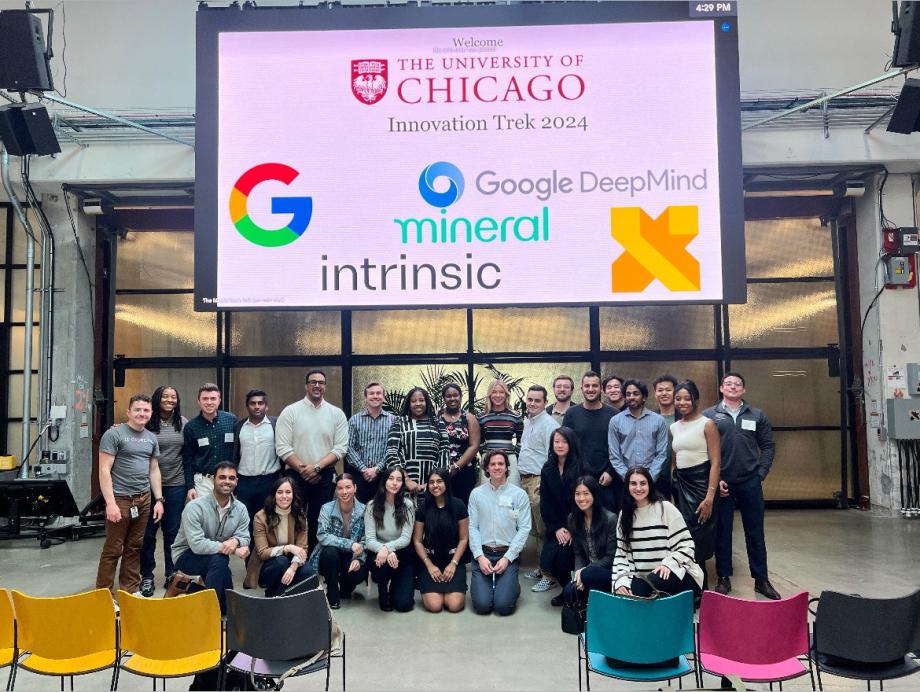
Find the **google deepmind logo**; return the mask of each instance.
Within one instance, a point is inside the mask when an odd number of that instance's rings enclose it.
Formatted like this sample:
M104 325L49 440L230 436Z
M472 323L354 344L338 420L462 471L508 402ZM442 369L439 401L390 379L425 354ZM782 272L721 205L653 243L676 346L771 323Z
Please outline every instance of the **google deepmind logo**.
M423 199L432 206L439 208L446 208L459 200L464 191L464 178L458 167L451 163L442 161L429 164L422 172L419 178L419 191ZM434 182L441 177L448 178L449 184L448 190L440 193L434 189Z
M230 195L229 206L230 217L238 232L246 239L254 244L265 247L281 247L298 239L306 230L312 217L312 198L293 196L271 197L271 213L276 214L292 214L291 220L286 225L276 229L266 229L256 224L248 214L247 203L249 195L254 187L266 181L277 181L289 186L298 176L300 172L289 166L278 163L263 163L250 168L236 181Z

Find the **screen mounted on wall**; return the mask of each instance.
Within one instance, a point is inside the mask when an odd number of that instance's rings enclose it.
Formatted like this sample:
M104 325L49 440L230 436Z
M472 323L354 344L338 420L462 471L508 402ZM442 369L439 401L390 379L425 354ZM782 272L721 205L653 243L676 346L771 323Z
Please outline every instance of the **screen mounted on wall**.
M736 20L731 16L708 17L686 2L572 3L541 5L345 8L203 9L198 12L198 77L196 203L196 309L249 309L542 305L744 301L745 291Z

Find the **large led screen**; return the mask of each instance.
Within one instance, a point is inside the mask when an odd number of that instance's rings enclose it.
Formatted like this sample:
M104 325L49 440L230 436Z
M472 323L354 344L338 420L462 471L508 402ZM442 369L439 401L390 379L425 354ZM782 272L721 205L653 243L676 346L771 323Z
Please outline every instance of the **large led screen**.
M561 3L550 5L199 11L199 111L196 195L196 307L203 309L550 305L735 301L744 299L736 22L733 17L693 17L686 2L674 3Z

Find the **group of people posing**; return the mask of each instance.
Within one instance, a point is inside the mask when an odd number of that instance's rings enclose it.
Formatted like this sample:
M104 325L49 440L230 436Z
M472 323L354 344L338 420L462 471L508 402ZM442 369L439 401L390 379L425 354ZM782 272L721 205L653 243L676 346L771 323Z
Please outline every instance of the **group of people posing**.
M731 371L721 379L722 401L702 413L697 385L665 374L652 384L659 411L647 409L648 388L641 381L587 372L581 377L582 404L573 404L574 379L563 374L553 381L554 404L543 386L532 385L525 394L526 416L513 410L507 385L497 378L489 385L482 414L465 411L461 387L448 383L440 393L443 409L435 410L428 392L417 386L407 394L398 416L384 410L384 386L373 382L364 388L365 407L350 418L325 399L326 375L319 369L306 373L306 397L284 408L277 418L268 415L268 394L258 389L246 393L246 419L221 410L220 388L207 382L197 392L198 416L183 418L177 389L168 385L130 399L126 422L107 431L100 442L99 481L106 504L106 539L100 560L96 586L111 589L120 559L119 587L152 597L157 534L162 529L167 586L174 573L200 576L205 588L214 588L223 607L225 590L233 587L229 560L234 556L247 560L245 588L263 587L267 596L278 595L306 579L323 577L330 606L336 609L371 574L381 610L411 611L418 589L426 610L457 612L465 607L469 561L471 602L476 613L512 614L520 594L519 561L529 535L536 537L540 565L523 576L532 578L535 593L563 587L551 601L554 606L585 599L590 589L633 593L699 591L706 587L705 561L715 553L719 592L730 592L732 514L740 507L755 590L770 598L780 598L767 577L761 482L773 464L773 435L766 415L744 402L744 377Z

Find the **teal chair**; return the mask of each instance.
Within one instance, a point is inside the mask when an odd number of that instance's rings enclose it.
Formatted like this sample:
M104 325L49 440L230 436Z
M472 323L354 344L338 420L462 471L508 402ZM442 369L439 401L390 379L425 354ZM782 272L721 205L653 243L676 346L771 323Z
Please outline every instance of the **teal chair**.
M677 595L648 601L631 599L592 590L589 596L585 631L578 640L579 690L582 689L581 665L584 661L585 681L590 692L590 672L622 680L645 683L677 679L682 690L682 677L696 672L693 614L693 594L688 591ZM690 664L687 654L693 654L694 665Z

